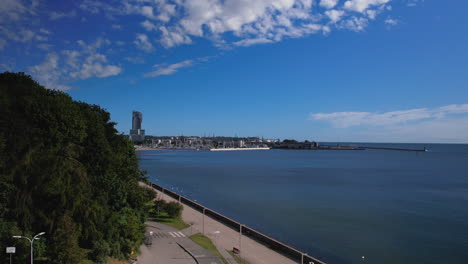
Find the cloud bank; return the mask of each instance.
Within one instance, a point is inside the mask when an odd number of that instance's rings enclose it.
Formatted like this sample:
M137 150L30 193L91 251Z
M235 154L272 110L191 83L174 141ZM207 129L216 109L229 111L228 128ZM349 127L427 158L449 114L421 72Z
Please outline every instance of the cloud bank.
M29 67L33 75L55 89L69 89L61 84L65 80L79 80L96 77L100 78L118 75L123 71L122 66L111 62L111 53L93 51L84 47L80 50L69 48L65 50L53 50L55 46L51 39L62 39L49 28L44 28L51 23L62 23L80 19L80 23L94 19L108 20L109 32L119 31L120 39L113 40L114 47L110 47L110 42L99 47L110 49L117 47L122 52L131 51L139 57L184 45L192 45L203 39L209 39L214 46L223 49L273 43L290 38L299 38L314 34L329 34L334 30L362 31L383 12L390 11L392 0L226 0L81 0L73 10L54 10L38 0L4 0L0 8L0 50L4 50L16 42L28 47L34 47L44 54L43 62ZM178 63L164 66L144 75L152 77L176 73L180 68L189 67L188 60ZM396 25L399 21L387 17L386 25ZM31 26L30 21L44 21L43 17L49 22ZM96 41L102 41L103 36L109 37L108 32L101 32ZM137 24L136 28L126 31L133 23ZM62 40L67 45L77 40ZM407 0L409 5L418 1ZM122 56L122 62L129 62Z
M373 126L387 126L399 124L403 124L420 121L434 119L442 119L455 114L464 114L468 113L468 104L464 104L458 105L454 104L432 109L424 108L406 110L394 111L382 113L360 112L346 112L324 113L316 113L310 114L310 119L313 120L329 122L338 128L345 128L353 126L360 126L364 125Z
M68 50L63 50L59 52L54 52L48 53L44 61L40 64L29 67L30 74L43 85L49 89L64 90L68 90L72 87L62 84L68 82L96 77L97 78L102 78L117 75L122 72L122 68L116 65L110 64L106 56L98 51L102 47L111 44L110 40L99 38L95 42L88 44L81 40L77 42L78 49Z
M192 44L196 38L207 38L213 41L218 46L246 46L258 44L278 42L286 38L296 38L317 33L328 34L332 28L360 31L364 30L370 20L374 20L378 14L391 9L390 0L322 0L318 1L306 0L201 0L194 1L186 0L166 0L152 1L130 0L123 1L120 6L116 3L112 5L104 2L86 0L79 6L83 10L95 14L102 13L109 17L133 15L141 17L141 27L152 34L148 36L164 47L169 48L181 45Z
M381 113L371 112L345 112L323 113L311 113L308 120L317 121L328 122L336 129L346 129L352 134L366 135L366 137L375 137L385 139L390 139L395 138L401 141L412 142L437 142L464 143L468 142L468 108L468 104L453 104L435 108L420 108L414 109L393 111Z

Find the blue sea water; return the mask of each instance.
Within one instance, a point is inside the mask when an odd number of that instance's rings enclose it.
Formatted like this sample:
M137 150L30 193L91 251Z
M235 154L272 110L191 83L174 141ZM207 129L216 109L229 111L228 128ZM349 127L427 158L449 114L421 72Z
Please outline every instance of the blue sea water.
M396 263L468 263L468 145L421 144L372 144L372 146L414 148L426 147L431 151L422 153L379 150L351 151L314 150L282 150L223 152L158 150L138 152L140 168L148 172L149 179L199 202L208 207L270 236L329 263L373 263L377 264Z

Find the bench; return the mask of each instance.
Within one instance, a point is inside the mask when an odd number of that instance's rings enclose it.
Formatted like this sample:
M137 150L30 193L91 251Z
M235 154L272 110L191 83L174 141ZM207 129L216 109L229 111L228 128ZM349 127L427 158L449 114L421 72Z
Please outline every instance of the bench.
M234 247L233 246L232 252L235 254L240 254L240 250L238 248Z

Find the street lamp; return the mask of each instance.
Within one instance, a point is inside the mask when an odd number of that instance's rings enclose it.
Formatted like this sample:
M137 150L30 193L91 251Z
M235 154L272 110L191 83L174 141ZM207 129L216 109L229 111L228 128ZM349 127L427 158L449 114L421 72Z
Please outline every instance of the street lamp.
M39 236L46 234L44 233L46 232L42 232L36 235L31 239L27 237L21 236L13 236L13 238L22 238L26 239L30 242L31 246L31 264L33 264L33 244L34 240L39 240Z

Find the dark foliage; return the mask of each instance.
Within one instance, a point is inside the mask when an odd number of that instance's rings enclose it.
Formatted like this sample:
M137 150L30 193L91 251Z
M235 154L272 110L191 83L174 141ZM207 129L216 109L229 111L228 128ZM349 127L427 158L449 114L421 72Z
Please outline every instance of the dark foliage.
M182 209L183 211L183 206L180 204L176 202L170 202L164 205L164 211L167 212L168 216L172 218L177 218L181 217Z
M138 168L136 155L132 144L117 132L110 120L110 114L98 106L74 101L65 93L44 88L23 73L1 73L0 78L0 249L0 263L8 263L8 258L4 250L6 246L16 246L15 263L25 263L29 256L29 242L23 239L11 239L12 235L30 236L42 231L46 232L45 237L37 242L36 256L47 260L47 263L87 263L91 260L98 263L104 262L107 256L122 258L127 257L131 250L142 242L146 215L144 203L150 199L148 192L138 186L138 181L143 180L143 174Z

